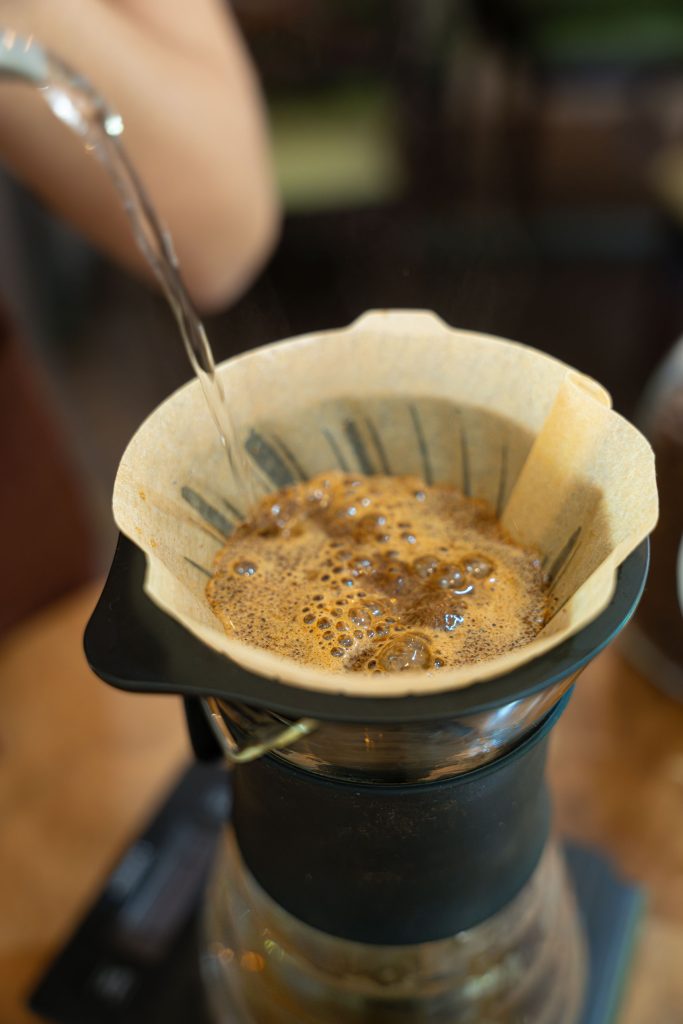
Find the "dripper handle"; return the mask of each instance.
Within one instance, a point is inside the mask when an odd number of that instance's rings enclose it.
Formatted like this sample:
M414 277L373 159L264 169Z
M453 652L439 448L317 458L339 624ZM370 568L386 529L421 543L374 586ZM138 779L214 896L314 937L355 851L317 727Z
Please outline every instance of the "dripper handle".
M314 718L303 718L287 724L280 730L269 729L264 732L255 734L245 742L241 743L234 737L221 711L219 701L213 697L201 697L201 704L206 715L214 737L223 755L230 764L244 764L257 760L271 752L291 745L314 731L320 725Z

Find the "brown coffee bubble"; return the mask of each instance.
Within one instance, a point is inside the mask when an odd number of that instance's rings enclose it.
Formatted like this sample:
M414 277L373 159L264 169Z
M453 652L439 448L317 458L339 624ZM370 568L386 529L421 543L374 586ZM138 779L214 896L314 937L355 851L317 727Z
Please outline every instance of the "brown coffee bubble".
M384 514L366 513L361 516L356 524L355 536L360 540L364 536L369 538L386 525L387 519Z
M391 640L381 648L377 661L379 667L385 671L394 672L429 668L432 661L430 647L424 638L415 634L407 633L402 637Z
M470 557L465 560L465 570L467 574L475 579L482 579L490 575L493 571L493 567L491 563L484 559L476 557Z
M372 613L368 607L355 605L349 609L348 614L350 620L356 625L361 627L365 627L369 626L372 620Z
M429 670L488 658L530 641L548 620L547 593L538 554L516 546L497 523L490 508L446 485L429 486L411 477L352 477L339 473L329 473L266 498L249 519L235 530L218 556L206 591L211 607L229 632L246 642L325 669L375 672Z
M449 594L424 592L420 600L414 603L406 617L407 624L421 626L437 631L452 632L465 621L465 608L463 603L455 599Z
M435 579L437 585L442 589L449 589L462 587L465 582L465 576L461 565L454 565L440 564L436 570Z
M234 571L237 575L244 576L253 576L255 573L257 568L255 563L246 560L235 563L234 567Z
M412 564L415 572L422 579L427 579L435 573L439 565L438 559L431 555L424 555L414 560Z
M351 571L354 576L360 576L365 575L371 572L373 568L373 563L371 559L366 557L353 558L349 564Z
M375 619L385 613L386 609L385 603L382 601L370 599L364 603L364 606L367 610L373 619Z
M412 574L404 561L387 559L379 563L373 579L374 585L386 595L396 597L404 593L411 586Z

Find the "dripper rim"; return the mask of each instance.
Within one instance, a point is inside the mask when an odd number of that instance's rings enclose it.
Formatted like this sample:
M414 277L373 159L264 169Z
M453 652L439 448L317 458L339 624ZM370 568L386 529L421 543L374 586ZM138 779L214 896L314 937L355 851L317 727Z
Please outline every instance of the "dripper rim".
M185 697L214 696L268 709L289 716L310 715L327 720L365 723L434 721L461 714L488 710L534 694L578 673L620 633L634 613L643 591L649 566L649 538L645 538L618 568L615 590L606 608L588 626L538 657L501 676L479 682L476 686L421 694L375 696L354 696L300 688L272 678L258 676L205 644L153 602L143 591L146 555L122 533L101 596L85 629L84 650L90 667L97 676L120 689L135 692L152 692L181 695ZM539 662L546 664L546 671L539 676Z

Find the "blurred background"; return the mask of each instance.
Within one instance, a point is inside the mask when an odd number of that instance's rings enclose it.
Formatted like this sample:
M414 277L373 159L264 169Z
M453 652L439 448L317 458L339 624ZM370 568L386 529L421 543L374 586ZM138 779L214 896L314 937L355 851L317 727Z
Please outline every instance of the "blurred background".
M609 388L619 411L632 416L647 377L680 332L683 319L683 6L678 0L239 0L234 6L266 91L286 217L281 244L265 272L234 307L206 323L218 359L288 335L345 325L369 307L409 306L433 309L451 325L499 334L538 347L593 375ZM54 417L69 438L73 485L81 497L92 550L74 571L84 576L105 568L113 551L114 533L109 507L115 469L125 444L143 417L191 374L174 324L163 300L98 256L7 178L1 191L0 287L44 371Z

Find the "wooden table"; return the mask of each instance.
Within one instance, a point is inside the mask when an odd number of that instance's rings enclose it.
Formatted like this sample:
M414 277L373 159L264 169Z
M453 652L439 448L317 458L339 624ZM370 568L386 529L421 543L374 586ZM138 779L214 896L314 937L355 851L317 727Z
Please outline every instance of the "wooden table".
M81 637L99 587L84 590L45 611L9 636L0 647L0 1023L36 1024L23 1005L33 983L96 894L107 870L190 755L179 700L119 693L92 677L82 656ZM619 1024L681 1024L683 1020L683 711L636 676L609 650L587 669L553 738L549 770L555 798L557 826L566 834L602 849L625 876L644 883L649 902Z

